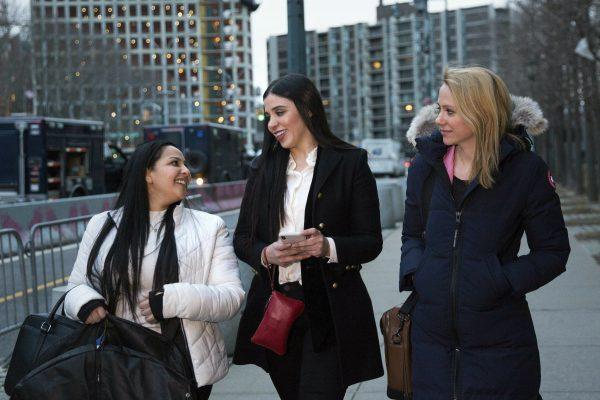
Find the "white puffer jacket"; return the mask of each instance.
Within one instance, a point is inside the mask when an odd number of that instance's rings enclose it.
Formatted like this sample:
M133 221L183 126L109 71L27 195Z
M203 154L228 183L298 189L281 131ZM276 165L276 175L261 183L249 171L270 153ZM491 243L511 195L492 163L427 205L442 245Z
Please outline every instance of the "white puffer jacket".
M178 317L182 319L184 331L193 364L196 380L199 386L214 384L228 373L228 363L224 341L216 323L230 319L238 312L245 294L240 281L238 264L225 223L221 218L204 212L188 209L178 205L174 211L175 236L179 265L179 282L165 285L163 299L163 318ZM101 295L92 288L86 277L87 260L94 242L107 218L107 211L94 216L87 225L68 286L71 290L65 300L65 313L71 318L77 320L77 315L82 306L95 299L104 299ZM115 228L108 235L100 249L95 266L99 270L103 267L105 258L116 234ZM110 212L118 225L120 220L120 211Z

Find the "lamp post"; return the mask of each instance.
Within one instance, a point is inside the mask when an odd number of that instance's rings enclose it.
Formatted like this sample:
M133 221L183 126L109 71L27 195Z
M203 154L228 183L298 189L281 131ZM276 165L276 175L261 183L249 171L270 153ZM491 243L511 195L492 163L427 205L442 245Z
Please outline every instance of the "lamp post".
M288 71L291 73L298 73L306 75L306 42L304 18L304 0L287 0L288 20Z
M156 90L154 98L158 100L158 96L163 96L162 102L164 103L161 107L159 104L145 100L142 103L142 105L147 102L152 105L155 109L157 107L161 109L162 115L162 125L168 125L168 112L169 106L167 97L178 93L174 90L166 89L167 82L165 82L165 89Z
M19 195L22 201L25 197L25 153L24 149L25 145L24 140L24 133L28 126L28 123L25 121L18 121L14 123L16 128L19 132Z

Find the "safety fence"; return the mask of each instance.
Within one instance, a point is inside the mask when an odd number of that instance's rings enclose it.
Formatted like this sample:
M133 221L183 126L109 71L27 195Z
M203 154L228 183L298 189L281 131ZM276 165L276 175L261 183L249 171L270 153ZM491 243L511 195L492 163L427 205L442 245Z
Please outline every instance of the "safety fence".
M22 321L24 315L27 315L30 311L29 297L30 293L27 287L27 283L25 252L20 236L16 230L12 229L0 229L0 275L2 278L0 285L0 335L17 328Z
M93 213L86 215L32 224L30 229L26 231L20 227L12 227L0 230L0 336L18 328L26 316L32 312L48 312L52 305L52 288L66 284L77 256L85 228ZM215 213L221 213L239 208L245 187L245 182L230 182L232 183L208 185L190 190L185 205L190 208ZM0 219L0 226L12 225L1 222L10 220L5 217ZM19 209L14 209L12 216L18 218Z

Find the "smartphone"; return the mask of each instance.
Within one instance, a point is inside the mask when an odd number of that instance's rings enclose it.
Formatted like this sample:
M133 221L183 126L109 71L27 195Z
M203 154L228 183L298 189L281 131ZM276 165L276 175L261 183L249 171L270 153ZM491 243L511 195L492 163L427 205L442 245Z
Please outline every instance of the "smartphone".
M287 234L281 235L279 236L281 240L285 243L295 243L300 242L305 240L309 237L308 236L294 233L289 233L291 234Z

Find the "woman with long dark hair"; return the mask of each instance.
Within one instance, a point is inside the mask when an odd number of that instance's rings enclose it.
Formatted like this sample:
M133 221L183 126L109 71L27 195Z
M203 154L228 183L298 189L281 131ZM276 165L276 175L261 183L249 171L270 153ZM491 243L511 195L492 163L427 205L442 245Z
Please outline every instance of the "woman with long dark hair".
M229 369L223 340L215 323L232 318L238 311L244 296L237 263L225 223L220 217L187 208L182 205L191 178L181 151L169 142L156 141L141 144L128 161L121 190L114 209L94 216L86 228L69 282L70 291L65 300L65 312L70 317L89 324L97 323L109 313L138 323L153 330L174 332L175 344L187 357L190 376L198 387L195 399L208 399L213 383L223 378Z
M376 184L367 163L367 154L335 136L329 128L320 95L313 83L303 75L289 74L272 82L263 95L266 119L262 154L252 164L234 238L234 248L239 258L251 266L256 274L249 290L247 303L239 328L234 359L237 364L256 364L269 373L276 389L282 399L342 399L348 385L382 376L383 370L371 301L360 274L361 265L374 259L383 249ZM271 291L270 273L274 274L275 288L290 297L301 300L305 303L304 311L294 324L287 341L287 352L282 356L250 341L262 319ZM293 245L280 237L297 233L305 239Z

